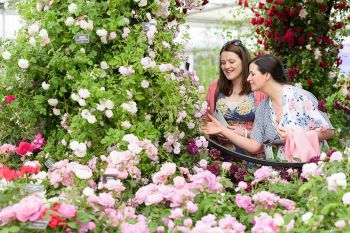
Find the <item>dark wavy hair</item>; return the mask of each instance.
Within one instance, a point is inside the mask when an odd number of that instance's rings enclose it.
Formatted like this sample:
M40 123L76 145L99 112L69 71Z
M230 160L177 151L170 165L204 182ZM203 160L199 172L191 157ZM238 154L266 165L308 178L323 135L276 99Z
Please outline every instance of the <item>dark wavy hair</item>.
M289 80L285 72L285 71L282 60L279 58L275 56L267 54L262 56L256 57L250 61L249 60L249 65L253 63L258 66L258 70L263 74L270 73L272 77L277 83L284 84L288 84Z
M247 49L242 43L240 40L231 40L233 41L229 41L221 48L220 53L220 58L221 60L221 54L226 51L227 52L232 52L238 55L242 61L242 73L243 77L242 84L242 89L240 93L238 94L241 95L248 94L251 90L250 84L247 80L247 78L249 74L249 68L248 63L250 59L250 57L249 53ZM221 62L220 60L219 66L220 73L218 82L218 86L216 90L215 99L215 103L220 92L224 94L226 96L230 96L232 93L233 89L232 82L226 78L221 68Z

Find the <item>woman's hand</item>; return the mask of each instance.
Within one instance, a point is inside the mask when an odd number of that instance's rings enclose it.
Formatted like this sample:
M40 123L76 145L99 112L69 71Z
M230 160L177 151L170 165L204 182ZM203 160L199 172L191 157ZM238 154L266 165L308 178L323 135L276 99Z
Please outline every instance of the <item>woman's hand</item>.
M277 132L280 138L283 142L286 142L286 140L288 136L289 129L284 127L278 126L277 127Z
M230 129L235 133L241 136L246 137L247 130L246 129L246 128L241 125L235 125L233 126L228 126L229 130Z
M204 123L201 127L201 131L206 134L210 135L215 134L220 134L225 128L218 120L209 114L207 114L208 117L210 121L205 124Z

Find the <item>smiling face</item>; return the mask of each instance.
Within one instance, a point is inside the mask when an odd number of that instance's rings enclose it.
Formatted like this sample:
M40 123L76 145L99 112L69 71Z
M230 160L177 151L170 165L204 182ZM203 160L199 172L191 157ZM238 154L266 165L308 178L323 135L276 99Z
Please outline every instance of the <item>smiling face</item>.
M221 68L223 72L227 79L231 81L235 81L239 79L242 79L242 61L238 55L236 53L228 51L225 51L221 53L220 60Z
M266 83L268 80L268 73L264 74L261 73L258 66L254 63L251 63L249 66L249 74L248 79L247 79L251 86L252 91L260 91L264 88Z

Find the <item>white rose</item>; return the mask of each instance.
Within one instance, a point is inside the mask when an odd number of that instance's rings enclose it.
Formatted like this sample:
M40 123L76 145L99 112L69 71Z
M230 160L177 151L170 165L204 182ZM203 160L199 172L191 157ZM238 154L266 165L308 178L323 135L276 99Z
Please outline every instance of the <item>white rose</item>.
M44 39L47 38L48 38L48 33L46 29L42 29L41 31L40 29L39 36Z
M4 51L2 54L3 59L5 60L9 60L11 57L11 53L7 51Z
M342 200L344 205L350 205L350 192L348 192L344 194Z
M97 35L101 37L106 37L108 33L105 29L98 29L96 32Z
M308 212L303 215L302 216L302 221L306 224L307 224L309 220L310 220L313 215L311 212Z
M29 63L28 60L24 59L19 59L18 62L18 66L23 69L27 69L29 67Z
M30 37L29 42L30 45L35 46L36 45L36 41L34 37Z
M107 70L109 67L109 66L106 61L102 61L100 64L100 66L103 70Z
M105 113L106 117L110 118L114 115L113 114L112 110L106 110Z
M113 109L115 105L114 104L111 100L107 100L105 103L105 107L108 109Z
M94 194L94 189L90 188L91 187L86 187L85 189L84 187L83 194L88 197Z
M77 150L79 147L79 142L78 142L74 140L75 141L71 141L69 145L69 147L73 150Z
M102 111L104 111L106 107L105 108L105 103L103 102L99 104L97 104L97 110Z
M83 109L85 110L82 110L81 114L84 119L87 119L91 114L88 109Z
M71 14L75 13L76 13L76 12L78 8L78 7L75 3L71 3L68 7L68 9L69 13L73 13Z
M81 169L74 169L73 171L78 178L81 179L88 179L92 177L92 172L89 168L89 170Z
M93 21L92 20L88 20L87 24L86 25L86 29L91 31L92 29L93 31Z
M96 117L93 115L91 115L87 117L87 121L91 124L94 124L96 121Z
M39 30L39 25L35 24L34 24L30 26L29 25L28 32L31 36L32 35L38 32Z
M141 85L142 88L148 88L149 86L149 82L146 80L142 80Z
M72 92L71 97L74 101L79 101L80 97L74 93L73 94Z
M65 21L65 25L68 26L72 26L75 22L75 21L73 17L68 17Z
M54 115L58 116L59 115L61 114L59 109L53 108L53 111Z
M41 85L44 90L48 90L50 88L50 84L48 84L44 81Z
M53 107L56 107L58 103L58 100L56 99L48 99L48 104Z
M132 126L131 125L129 121L123 121L121 124L121 125L124 129L128 129Z
M138 7L143 7L147 5L147 0L141 0L138 5L140 6Z
M85 106L86 104L85 100L83 99L79 99L78 102L80 106Z
M78 93L81 98L86 99L90 96L90 93L88 89L79 89Z

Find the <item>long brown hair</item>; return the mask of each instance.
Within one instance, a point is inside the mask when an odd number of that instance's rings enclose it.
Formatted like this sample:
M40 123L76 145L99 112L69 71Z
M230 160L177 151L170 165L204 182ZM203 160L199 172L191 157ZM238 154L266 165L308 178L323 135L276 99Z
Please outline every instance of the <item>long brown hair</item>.
M220 59L221 59L221 54L225 51L232 52L238 55L242 61L242 73L243 77L242 84L242 89L240 93L238 94L241 95L248 94L251 90L250 84L247 80L249 73L249 68L248 63L250 59L250 56L248 51L245 46L244 46L240 40L231 40L233 41L229 41L221 48L220 53ZM221 65L221 60L220 60L219 65L220 74L219 77L218 84L215 95L215 103L216 101L219 93L223 93L226 96L230 96L232 93L233 89L232 82L226 78L226 77L222 70Z

